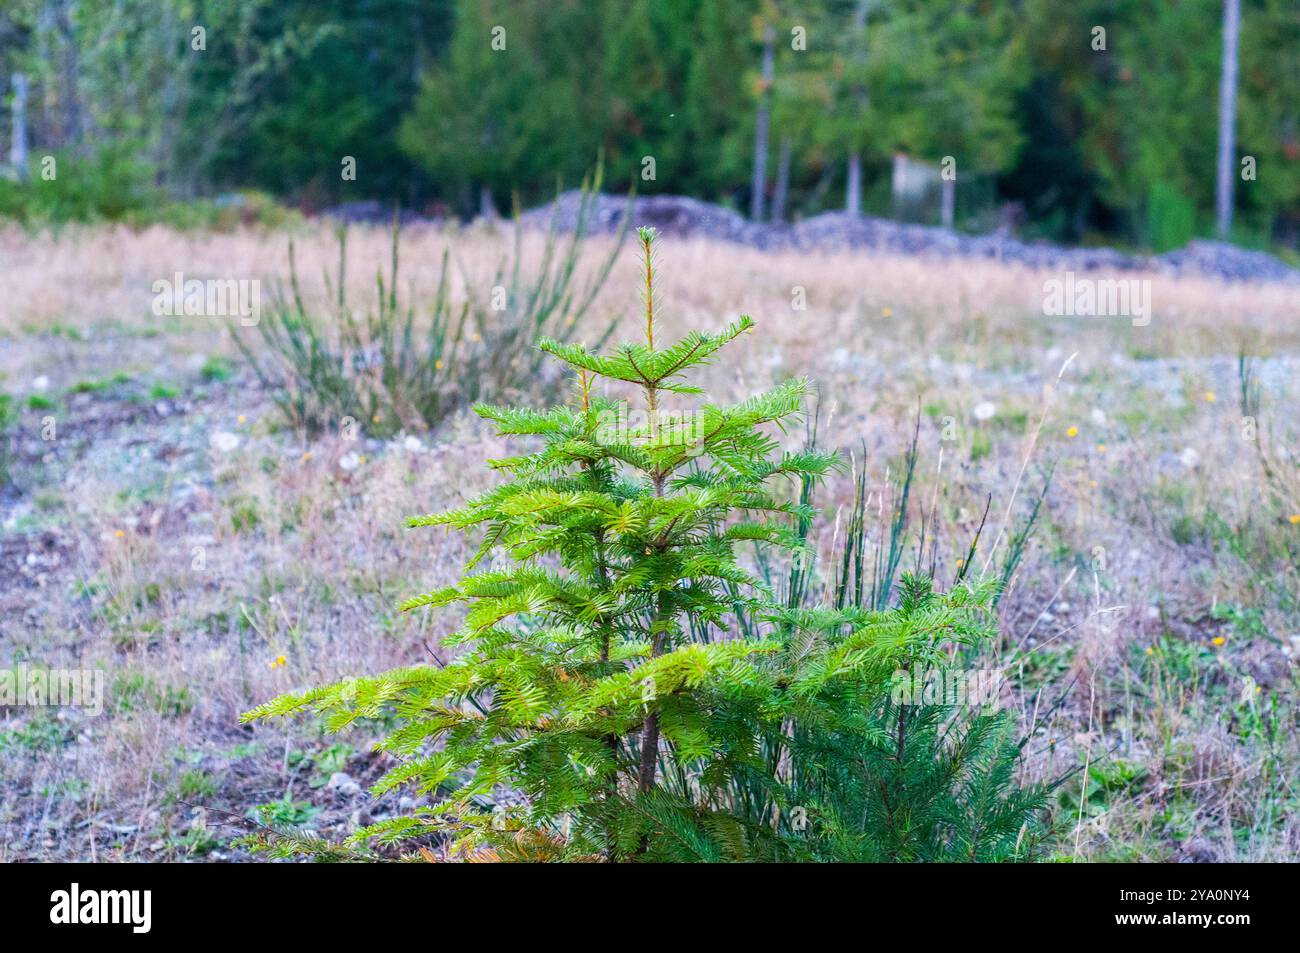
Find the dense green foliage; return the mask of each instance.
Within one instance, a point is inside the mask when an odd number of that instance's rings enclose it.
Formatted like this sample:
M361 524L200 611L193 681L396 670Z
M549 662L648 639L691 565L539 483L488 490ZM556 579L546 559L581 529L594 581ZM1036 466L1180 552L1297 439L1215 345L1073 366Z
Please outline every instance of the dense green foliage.
M768 430L801 416L810 385L796 378L733 406L705 404L687 413L666 404L700 393L684 377L754 325L745 316L715 335L694 332L669 345L655 341L653 232L643 229L639 236L645 258L645 343L624 343L606 354L544 338L540 349L572 367L579 381L573 404L544 411L481 405L476 410L507 436L541 441L540 450L491 462L508 480L457 509L409 520L411 527L448 527L481 535L461 583L407 599L404 611L462 606L463 624L441 644L464 651L443 667L418 666L282 697L244 716L250 720L314 709L333 730L393 712L399 724L379 746L399 762L372 790L378 795L402 784L436 796L436 803L362 830L353 841L448 837L454 850L507 859L775 860L780 859L994 859L1023 855L1040 792L1013 783L1019 748L1005 716L956 714L940 706L894 706L890 693L896 671L946 665L950 646L980 646L997 633L992 603L998 584L959 584L941 595L926 578L903 576L897 606L865 607L843 598L837 607L805 609L781 600L740 556L750 545L806 563L811 488L840 465L838 455L813 448L784 452ZM644 413L634 417L620 401L596 392L601 382L632 389ZM517 807L501 806L502 789L524 795Z
M843 207L847 153L861 156L866 210L888 212L890 163L897 150L933 165L951 155L960 176L959 203L1018 200L1038 233L1075 240L1100 231L1161 248L1205 229L1213 201L1222 0L1085 0L1065 5L1047 0L902 0L864 4L862 0L557 0L543 4L504 0L389 0L361 5L335 0L16 0L0 13L0 76L27 71L32 154L76 155L66 174L107 181L87 165L106 142L131 155L147 173L121 181L130 197L143 182L184 196L256 188L310 208L374 197L418 208L477 213L485 191L503 209L517 190L526 202L545 200L560 182L574 184L602 150L614 190L664 191L748 207L759 100L772 93L766 188L774 189L778 150L789 148L787 214ZM1236 152L1256 159L1257 177L1236 181L1239 238L1295 244L1300 225L1300 10L1289 0L1244 0ZM35 182L0 198L0 214L30 218L86 215L84 208L39 197L52 186ZM58 188L106 199L93 214L120 218L119 198L69 183ZM761 51L769 26L776 60L772 87L759 82ZM205 50L191 49L194 27L205 29ZM356 160L356 179L340 174L345 156ZM1106 29L1105 49L1094 48L1096 27Z

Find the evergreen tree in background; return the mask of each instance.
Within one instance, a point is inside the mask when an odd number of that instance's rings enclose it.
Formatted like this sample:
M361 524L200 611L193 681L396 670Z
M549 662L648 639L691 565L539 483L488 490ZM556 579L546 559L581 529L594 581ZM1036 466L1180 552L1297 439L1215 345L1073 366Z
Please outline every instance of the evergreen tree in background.
M585 4L567 0L521 15L522 10L500 9L471 0L460 0L454 10L452 39L445 58L428 71L410 115L401 122L398 140L403 150L418 163L463 212L478 211L484 189L500 207L517 189L528 202L553 194L557 181L577 182L600 149L602 124L593 112L603 100L601 47L591 39L599 27Z
M1030 163L1056 155L1065 173L1056 184L1045 181L1039 196L1055 205L1088 203L1094 196L1093 225L1159 248L1178 246L1198 232L1210 233L1214 203L1219 83L1222 51L1222 0L1191 0L1178 4L1141 0L1120 5L1094 0L1064 6L1045 0L1032 0L1026 6L1021 34L1029 45L1028 63L1039 89L1047 92L1051 121L1035 122L1021 160ZM1291 240L1300 224L1300 55L1300 7L1285 0L1244 0L1242 7L1235 177L1240 233L1265 240L1274 232ZM1257 179L1241 180L1240 157L1256 159ZM1105 49L1093 49L1095 27L1105 26ZM1070 146L1063 149L1057 131L1063 131ZM1084 178L1071 171L1081 161Z
M1212 232L1223 0L1082 0L1068 5L1044 0L715 0L559 0L544 4L510 0L49 0L14 0L0 8L0 83L9 102L15 72L28 78L27 123L31 155L57 154L79 199L56 204L65 216L119 218L159 202L157 189L184 198L257 188L311 211L343 200L384 199L422 210L440 203L465 216L507 207L515 192L528 205L577 184L597 153L604 153L610 189L691 195L744 210L755 208L755 148L767 159L762 184L788 213L807 215L855 204L865 212L889 213L890 160L897 151L931 165L950 155L956 160L958 195L973 180L996 181L983 210L1004 199L1024 203L1034 235L1077 241L1103 234L1160 249ZM1242 0L1234 178L1235 240L1296 244L1300 227L1300 9L1292 0ZM768 92L760 81L768 26L773 29L774 87ZM355 181L339 176L344 156L356 159ZM758 116L770 119L765 146L755 142ZM0 211L24 204L23 196L0 195ZM205 49L191 47L196 27L204 30ZM860 197L851 185L850 165L860 170ZM791 49L797 27L806 49ZM1255 178L1240 175L1249 157Z

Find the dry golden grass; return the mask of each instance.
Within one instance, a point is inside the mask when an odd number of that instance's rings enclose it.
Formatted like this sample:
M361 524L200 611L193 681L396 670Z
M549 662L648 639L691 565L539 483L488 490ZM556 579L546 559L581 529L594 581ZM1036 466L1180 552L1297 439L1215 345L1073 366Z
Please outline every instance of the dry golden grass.
M765 253L704 240L663 241L657 314L664 335L720 326L744 311L759 325L704 381L718 399L733 399L795 373L822 387L822 442L845 449L877 488L887 486L921 410L921 464L912 527L925 512L943 578L949 578L991 496L987 541L1018 524L1052 460L1058 465L1034 540L1005 601L1003 660L1018 674L1010 697L1028 725L1064 691L1067 699L1034 739L1028 772L1043 777L1085 762L1100 767L1103 793L1056 806L1060 855L1096 859L1285 859L1300 857L1300 830L1290 818L1299 761L1294 717L1267 720L1269 704L1294 713L1298 584L1295 480L1267 484L1237 408L1236 353L1260 353L1261 427L1279 468L1289 475L1300 350L1300 301L1294 289L1149 276L1155 317L1146 329L1115 318L1044 318L1042 281L1059 275L989 262L852 254ZM311 759L327 746L311 724L239 730L237 713L282 690L427 659L455 619L398 617L395 602L453 579L466 552L459 537L402 530L403 517L455 504L493 480L481 462L508 449L463 412L409 448L404 440L347 442L333 435L308 443L283 428L271 401L247 375L204 384L198 370L208 356L235 354L223 319L154 317L151 284L162 277L260 278L269 288L288 279L285 233L200 234L96 228L44 237L0 230L0 368L6 390L24 402L44 376L57 410L21 410L16 494L3 505L4 558L26 567L0 585L0 659L105 669L112 687L109 712L97 719L11 709L0 717L0 858L171 858L192 852L231 856L234 828L196 805L237 812L286 797L324 809L315 824L333 835L392 807L311 786L323 778ZM433 293L444 247L458 260L452 295L486 291L508 233L414 229L402 237L403 295L418 303ZM621 313L625 337L638 333L639 271L629 250L588 316L590 334ZM355 306L366 304L390 249L383 229L352 230L347 280ZM329 229L312 226L294 236L305 292L320 302L338 252ZM828 553L852 490L846 478L826 488L817 539ZM363 729L343 763L363 783L379 769ZM102 381L120 370L132 383L97 393L73 394L79 381ZM38 423L52 414L59 439L42 444ZM218 432L239 438L233 450L212 446Z

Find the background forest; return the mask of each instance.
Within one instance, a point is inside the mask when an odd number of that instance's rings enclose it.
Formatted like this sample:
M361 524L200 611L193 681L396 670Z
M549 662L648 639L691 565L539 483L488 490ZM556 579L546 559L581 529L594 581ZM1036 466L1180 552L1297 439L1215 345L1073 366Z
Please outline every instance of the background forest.
M1030 236L1169 249L1212 229L1223 9L1220 0L967 0L955 3L924 0L561 0L514 3L444 0L7 0L0 8L0 85L12 105L14 73L26 75L29 150L73 162L86 173L66 183L63 215L115 217L152 207L155 189L190 198L252 188L309 211L357 199L381 200L424 213L476 214L487 200L506 212L514 193L531 205L573 185L602 153L609 189L683 194L734 206L756 218L793 218L833 208L903 216L890 192L891 164L898 153L935 166L950 156L958 173L955 224L978 231L999 225L998 208ZM1241 20L1236 153L1255 159L1257 179L1237 183L1233 239L1244 244L1295 247L1300 227L1300 9L1289 0L1245 0ZM355 177L339 174L344 156L355 158Z

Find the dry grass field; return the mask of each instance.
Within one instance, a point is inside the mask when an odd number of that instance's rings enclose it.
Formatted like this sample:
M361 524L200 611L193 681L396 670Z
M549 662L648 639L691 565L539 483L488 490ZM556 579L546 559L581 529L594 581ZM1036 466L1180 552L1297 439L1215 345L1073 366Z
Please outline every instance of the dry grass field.
M1300 492L1294 453L1300 422L1300 295L1292 288L1130 274L1151 281L1153 319L1043 316L1043 281L1063 276L983 261L765 252L687 238L661 245L659 313L667 336L752 315L758 327L708 371L710 393L732 400L789 375L809 376L821 389L819 439L864 468L882 517L919 413L919 460L906 565L912 564L922 523L943 579L951 578L989 504L980 560L995 568L1052 473L1026 552L1001 607L1009 684L1002 701L1038 727L1024 770L1038 778L1085 766L1053 796L1053 857L1084 860L1300 860L1300 750L1295 705L1300 643ZM266 804L270 819L335 836L398 809L398 794L374 800L364 790L384 765L363 731L327 737L310 721L240 727L238 714L284 690L430 658L454 618L398 614L400 599L454 581L467 551L459 536L404 530L403 518L453 505L496 479L481 462L508 449L464 409L431 432L308 438L288 427L233 345L232 333L261 340L233 319L154 316L152 283L173 276L261 279L264 298L289 278L285 232L182 233L95 228L42 236L0 230L0 386L13 400L11 480L0 509L0 655L6 664L103 670L105 711L0 708L0 859L240 859L249 809ZM435 292L443 249L452 250L452 300L488 287L508 233L424 228L403 234L401 295L418 306ZM639 269L629 246L578 331L593 340L612 316L625 315L619 335L637 335ZM355 229L347 252L350 302L368 305L390 249L384 230ZM305 296L321 303L338 253L330 230L311 224L293 236ZM845 472L820 497L819 548L833 552L854 476ZM1243 408L1238 356L1245 353L1260 404ZM611 241L592 239L592 261Z

